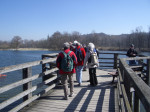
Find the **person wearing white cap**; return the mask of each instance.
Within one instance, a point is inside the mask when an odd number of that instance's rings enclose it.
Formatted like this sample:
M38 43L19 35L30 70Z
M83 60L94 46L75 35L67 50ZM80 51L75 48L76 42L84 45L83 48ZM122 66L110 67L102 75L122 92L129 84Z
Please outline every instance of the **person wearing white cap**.
M90 81L90 85L92 86L96 86L98 83L96 73L96 68L99 67L98 57L95 49L95 45L93 43L89 43L88 46L88 52L86 54L84 61L84 67L90 68L89 69L89 74L90 78L89 76Z
M74 50L75 53L77 58L78 64L77 62L76 69L76 79L78 83L78 86L81 86L82 82L82 72L84 61L84 60L86 53L84 49L84 48L81 47L79 42L78 41L74 41L74 44L76 47Z

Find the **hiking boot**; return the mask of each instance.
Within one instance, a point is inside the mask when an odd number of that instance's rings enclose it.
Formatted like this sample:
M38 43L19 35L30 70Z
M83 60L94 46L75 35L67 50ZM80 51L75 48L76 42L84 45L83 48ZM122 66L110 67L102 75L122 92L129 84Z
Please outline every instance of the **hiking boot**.
M87 82L90 82L90 80L87 80Z
M81 86L81 83L79 83L78 86Z
M73 93L68 96L71 97L72 97L76 94Z
M88 71L85 69L81 70L84 71Z
M68 97L64 97L63 100L68 100Z

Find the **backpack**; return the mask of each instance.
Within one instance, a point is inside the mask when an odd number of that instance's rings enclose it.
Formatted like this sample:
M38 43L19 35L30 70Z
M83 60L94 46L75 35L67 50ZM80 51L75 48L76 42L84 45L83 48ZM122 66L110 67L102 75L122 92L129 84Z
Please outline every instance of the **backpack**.
M83 58L83 57L80 47L78 50L76 47L75 52L77 58L77 62L82 62Z
M99 63L97 57L97 53L96 52L92 52L91 54L90 52L90 57L88 59L88 63L91 63L91 65L97 65L95 64Z
M64 52L62 52L64 56L62 59L61 64L61 69L65 72L71 72L73 68L73 60L70 56L70 53L73 51L69 51L67 54Z

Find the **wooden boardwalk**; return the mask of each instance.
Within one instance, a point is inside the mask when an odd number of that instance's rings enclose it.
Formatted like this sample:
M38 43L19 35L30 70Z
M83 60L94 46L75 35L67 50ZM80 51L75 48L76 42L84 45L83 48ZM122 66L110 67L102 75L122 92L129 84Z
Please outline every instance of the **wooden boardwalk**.
M116 84L112 84L110 83L112 80L112 76L108 75L108 70L101 70L97 69L97 73L98 85L95 87L90 87L88 82L86 81L89 79L89 75L88 71L83 71L83 82L81 86L77 86L77 82L74 83L75 87L74 89L75 95L67 100L63 100L64 93L63 92L62 86L55 88L53 92L47 95L43 96L39 99L34 102L33 103L31 106L27 107L20 111L21 112L118 112L118 105L116 91ZM75 76L74 74L74 78L75 80Z

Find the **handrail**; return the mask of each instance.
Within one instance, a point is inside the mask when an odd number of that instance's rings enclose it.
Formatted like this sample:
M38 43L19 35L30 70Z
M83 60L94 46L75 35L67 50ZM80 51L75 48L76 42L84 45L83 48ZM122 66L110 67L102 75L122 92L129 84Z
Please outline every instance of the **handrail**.
M139 100L141 101L144 106L146 111L149 112L150 112L150 87L137 75L136 74L132 69L127 63L128 60L142 60L140 59L150 60L150 57L137 57L135 58L124 58L120 59L119 66L122 78L123 78L123 83L125 87L125 92L126 90L127 95L130 105L132 108L132 110L137 111L138 111L139 105ZM131 93L134 94L134 97L132 96L130 92L131 88L134 88L134 93ZM135 103L134 104L134 107L131 106L133 104L131 103ZM134 99L135 102L133 102L133 100L131 99ZM147 74L149 74L148 71Z
M120 69L118 67L118 76L119 74L118 79L117 87L118 91L118 99L119 105L122 111L132 112L129 102L129 100L128 100L126 92L125 87L123 83L123 79L121 75Z
M50 70L46 72L38 74L28 78L23 79L14 83L10 84L0 88L0 93L2 93L9 90L21 85L34 80L38 79L38 78L49 74L53 72L59 70L56 68L51 70Z
M13 103L22 98L24 99L24 103L23 101L22 103L11 110L9 111L18 111L30 103L38 98L42 95L46 93L48 91L55 87L57 84L57 82L55 81L56 83L53 83L55 79L56 81L59 77L56 71L59 69L55 68L52 68L41 73L37 74L36 74L32 76L32 70L31 72L33 66L41 65L45 65L51 63L55 63L57 54L48 54L49 58L37 61L31 62L15 65L0 68L0 74L1 74L23 69L21 70L23 71L23 75L24 79L22 79L16 82L6 85L2 87L0 87L0 94L1 94L17 87L22 85L23 86L23 90L22 92L20 91L17 95L10 98L6 100L1 103L0 104L0 110L3 109ZM50 74L51 78L44 80L46 81L41 82L36 85L32 86L32 81L33 81L39 78ZM47 83L51 83L51 85L43 90L43 88L40 93L36 94L33 97L32 92L33 92L37 90L37 89L42 87L46 84L49 84Z
M98 55L99 55L98 59L101 60L107 60L107 62L105 61L103 62L99 61L100 67L100 68L104 68L102 69L107 68L109 68L113 69L111 68L117 69L118 67L119 61L118 63L119 57L119 55L127 55L124 53L108 53L102 52L98 50ZM110 58L106 57L101 57L101 53L102 54L110 55L109 54L114 56L112 57L108 57Z
M45 59L43 60L37 61L25 63L16 65L8 66L9 67L4 67L0 68L0 74L6 73L9 72L18 70L30 67L35 66L42 64L43 64L56 61L56 59Z
M103 54L116 54L114 53L107 53L99 51L98 52L98 53ZM116 53L119 55L126 55L126 53Z

